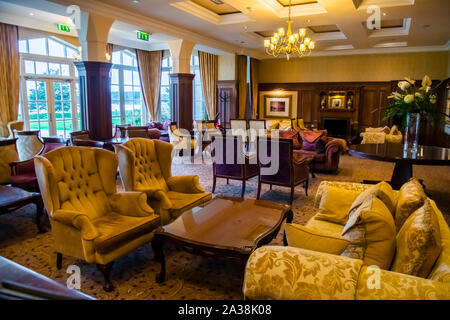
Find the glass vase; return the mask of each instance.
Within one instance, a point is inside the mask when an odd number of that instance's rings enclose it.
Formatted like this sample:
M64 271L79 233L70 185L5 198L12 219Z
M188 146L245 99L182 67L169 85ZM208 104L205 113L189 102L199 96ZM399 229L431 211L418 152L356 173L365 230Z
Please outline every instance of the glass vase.
M419 127L420 121L420 114L418 113L410 113L408 114L407 115L406 124L405 135L404 148L405 148L409 149L412 153L417 152L418 144Z

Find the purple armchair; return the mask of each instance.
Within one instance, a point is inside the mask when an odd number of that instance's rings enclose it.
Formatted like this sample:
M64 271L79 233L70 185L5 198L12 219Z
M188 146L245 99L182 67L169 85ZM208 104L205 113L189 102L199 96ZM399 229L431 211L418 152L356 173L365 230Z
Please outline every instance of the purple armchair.
M294 196L295 187L300 184L304 184L305 193L307 196L309 181L309 176L310 170L309 166L313 158L309 156L304 156L293 152L293 139L279 138L279 164L277 173L270 175L265 175L261 172L259 176L257 199L260 199L261 187L263 183L271 185L283 186L291 188L290 199L289 203L292 204ZM267 155L270 159L272 155L271 144L271 138L262 137L258 139L258 162L261 169L269 167L272 165L272 160L267 163L262 163L260 156L266 152L260 151L260 146L265 145L267 149Z
M245 153L244 144L240 136L224 135L212 135L212 142L219 150L212 149L213 165L213 184L212 193L215 193L216 182L217 178L226 178L228 183L229 179L242 181L242 186L241 197L244 197L246 184L246 180L259 175L259 167L257 163L256 154ZM231 151L232 153L232 159L229 159ZM255 157L252 164L251 157Z
M10 181L12 186L21 188L22 189L33 192L39 192L39 188L35 171L34 159L29 159L29 160L13 162L10 163L11 171L11 177ZM67 140L63 138L49 137L42 138L44 145L38 155L42 155L51 151L67 145Z

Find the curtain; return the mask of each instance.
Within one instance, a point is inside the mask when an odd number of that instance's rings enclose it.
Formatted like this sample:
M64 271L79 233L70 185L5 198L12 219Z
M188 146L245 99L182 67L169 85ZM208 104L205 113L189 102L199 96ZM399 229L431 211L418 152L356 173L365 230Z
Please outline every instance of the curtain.
M113 45L114 44L108 43L107 42L106 49L106 53L109 54L109 55L111 59L110 63L112 61Z
M236 55L236 79L238 83L238 110L239 118L244 120L245 116L247 97L247 56L241 55Z
M198 54L199 58L200 78L201 76L203 94L205 99L206 105L206 109L207 115L209 120L214 120L216 115L216 106L217 102L216 95L216 89L218 78L218 56L216 55L199 51Z
M19 103L19 79L20 75L19 66L18 30L18 27L12 25L0 23L0 107L0 136L7 137L9 134L7 127L8 122L17 120Z
M258 113L258 66L259 62L257 59L251 58L250 59L250 85L251 103L253 114L252 118L254 118L255 119Z
M159 108L159 101L161 77L163 51L148 51L136 49L136 54L143 98L149 112L151 120L154 121L158 120Z

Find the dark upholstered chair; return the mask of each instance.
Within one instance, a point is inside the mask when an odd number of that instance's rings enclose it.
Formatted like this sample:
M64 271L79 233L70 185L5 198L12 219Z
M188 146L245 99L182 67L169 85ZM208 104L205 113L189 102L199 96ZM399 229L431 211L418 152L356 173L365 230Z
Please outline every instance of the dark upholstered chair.
M10 182L12 186L21 188L30 191L35 192L39 192L39 188L35 171L34 160L30 158L29 160L12 162L10 163L11 171L11 175ZM43 147L37 155L43 155L53 150L66 146L67 140L63 138L51 137L46 137L42 138L44 143Z
M89 131L87 130L83 130L79 131L75 131L70 133L70 145L73 145L73 141L76 140L91 140L90 136L89 135Z
M125 137L130 138L140 137L143 138L148 138L148 131L149 127L147 126L126 126L125 129Z
M103 148L104 146L104 142L100 141L90 140L74 140L73 142L73 146L79 146L90 147Z
M279 165L277 173L270 175L264 175L260 173L259 177L257 199L260 199L261 187L263 183L272 185L291 187L290 202L292 204L294 196L294 190L297 185L304 184L305 192L307 196L309 180L309 165L312 159L311 157L305 157L293 152L293 140L280 138L279 140ZM262 144L263 145L267 146L267 155L268 157L272 157L271 142L271 138L260 137L258 140L258 162L261 169L266 168L271 166L271 161L268 163L263 163L260 155L266 153L266 152L259 150Z
M213 187L212 191L214 194L217 178L227 178L227 184L229 179L242 181L242 188L241 197L244 197L246 184L246 180L259 175L259 168L256 157L256 153L249 154L245 152L244 143L240 136L224 135L216 135L212 137L213 144L220 150L213 149L212 153L213 161ZM233 156L231 161L227 161L231 152ZM255 157L252 164L251 157Z

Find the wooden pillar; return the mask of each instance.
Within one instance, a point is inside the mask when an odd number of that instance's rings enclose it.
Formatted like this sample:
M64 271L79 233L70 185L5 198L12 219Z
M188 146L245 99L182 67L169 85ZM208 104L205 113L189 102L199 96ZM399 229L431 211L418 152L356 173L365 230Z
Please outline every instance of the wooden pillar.
M178 127L191 131L193 127L193 80L195 76L194 74L184 73L174 73L170 75L171 102L172 111L171 120L177 122Z
M112 63L91 61L81 61L74 63L78 70L79 76L80 103L82 118L82 129L89 130L91 139L96 140L104 140L112 138L111 82L110 72Z

